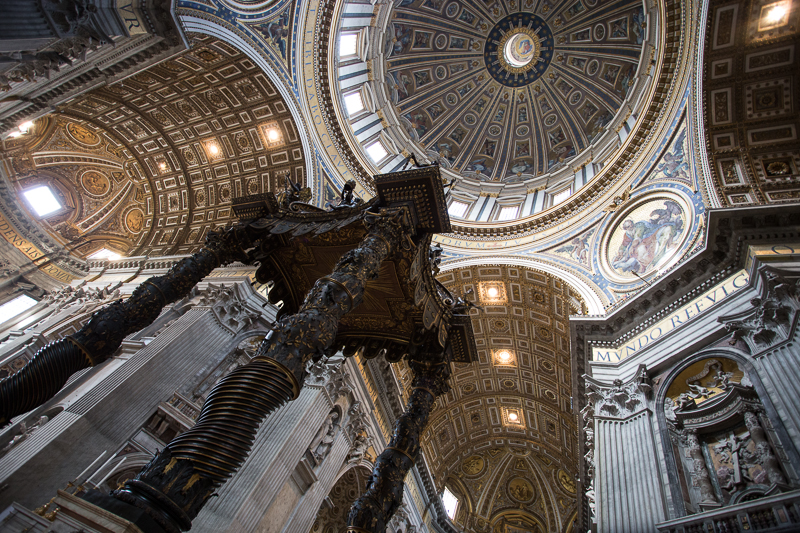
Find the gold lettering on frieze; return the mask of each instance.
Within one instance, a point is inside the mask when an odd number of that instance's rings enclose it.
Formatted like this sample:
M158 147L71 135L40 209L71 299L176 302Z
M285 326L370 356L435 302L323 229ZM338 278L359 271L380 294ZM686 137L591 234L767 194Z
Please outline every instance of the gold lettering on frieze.
M37 260L45 259L46 254L20 235L13 226L4 216L0 215L0 233L6 241L7 241L20 251L34 263L40 271L56 279L65 283L69 283L76 278L68 272L53 264L48 262L37 264Z
M668 316L636 335L630 340L613 347L592 347L592 361L598 362L617 363L623 360L641 353L643 349L669 333L700 315L719 302L747 286L749 281L749 276L746 270L742 270L695 298L685 305L672 312Z

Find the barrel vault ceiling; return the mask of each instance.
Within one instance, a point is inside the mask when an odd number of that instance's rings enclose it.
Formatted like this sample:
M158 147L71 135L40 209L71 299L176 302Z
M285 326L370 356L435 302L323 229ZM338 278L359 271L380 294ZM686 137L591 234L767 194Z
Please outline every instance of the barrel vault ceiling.
M261 70L244 55L226 43L207 36L194 35L194 48L115 84L91 91L36 123L34 133L8 140L0 156L18 193L47 183L65 208L39 221L47 231L82 258L104 247L125 256L184 254L197 250L208 231L230 224L232 199L246 194L283 190L286 178L305 185L305 160L298 134L284 101Z
M428 428L423 436L423 449L439 490L447 486L462 500L455 522L469 532L512 531L563 531L574 517L577 508L575 482L577 471L577 420L572 408L572 368L568 338L568 315L582 312L583 302L567 284L545 273L526 268L486 265L452 270L440 275L439 280L454 294L462 295L484 309L471 311L479 360L474 364L454 364L451 392L437 400ZM401 381L406 387L411 380L406 372L400 371Z

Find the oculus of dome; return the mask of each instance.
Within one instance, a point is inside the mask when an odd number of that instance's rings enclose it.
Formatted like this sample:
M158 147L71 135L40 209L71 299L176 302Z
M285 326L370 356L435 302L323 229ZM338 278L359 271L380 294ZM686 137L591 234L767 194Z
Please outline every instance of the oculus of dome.
M492 29L488 35L484 49L484 60L490 75L502 85L510 87L519 87L527 85L540 78L547 69L553 56L553 35L548 25L538 16L528 13L514 13L500 20Z

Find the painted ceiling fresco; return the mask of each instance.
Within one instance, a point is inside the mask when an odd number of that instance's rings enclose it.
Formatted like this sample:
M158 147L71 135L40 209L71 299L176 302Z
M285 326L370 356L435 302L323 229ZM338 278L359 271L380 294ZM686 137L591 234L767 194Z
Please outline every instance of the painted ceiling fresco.
M488 2L481 0L404 0L395 8L387 35L387 82L398 114L408 121L410 134L424 149L461 173L484 180L520 181L525 176L544 174L590 147L621 108L637 73L646 25L642 3L634 0L603 2L596 0L563 1L535 0Z

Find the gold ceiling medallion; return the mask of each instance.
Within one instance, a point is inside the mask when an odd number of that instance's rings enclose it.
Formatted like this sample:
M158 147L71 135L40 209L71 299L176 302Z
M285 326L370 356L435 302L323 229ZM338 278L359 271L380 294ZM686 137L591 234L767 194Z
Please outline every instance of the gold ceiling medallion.
M512 74L522 74L528 72L536 65L541 53L541 42L538 36L532 29L524 27L520 27L503 35L499 42L498 47L499 52L497 56L502 67L504 69Z

